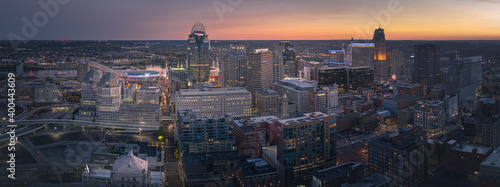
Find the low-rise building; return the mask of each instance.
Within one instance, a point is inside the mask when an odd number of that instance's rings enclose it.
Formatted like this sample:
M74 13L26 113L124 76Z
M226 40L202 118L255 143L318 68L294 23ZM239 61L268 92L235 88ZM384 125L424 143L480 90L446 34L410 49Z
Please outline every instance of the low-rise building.
M319 170L313 175L312 184L313 187L335 187L340 186L345 183L353 184L362 180L364 176L364 166L360 163L349 162L336 166L330 167L325 169Z
M482 187L495 187L500 186L500 147L494 151L485 159L481 163L479 166L479 186Z
M244 187L261 186L266 186L270 187L274 186L278 186L279 182L278 181L278 174L277 170L270 165L266 161L261 158L257 158L253 159L249 159L245 160L239 162L239 167L238 171L235 175L236 181L236 186Z

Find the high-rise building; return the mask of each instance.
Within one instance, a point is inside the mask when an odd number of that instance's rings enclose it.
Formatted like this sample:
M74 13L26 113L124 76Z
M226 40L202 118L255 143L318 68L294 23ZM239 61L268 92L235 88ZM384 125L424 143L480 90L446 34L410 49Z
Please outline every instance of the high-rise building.
M82 89L80 102L82 108L87 107L95 107L96 103L97 83L99 82L100 78L100 77L99 73L95 70L90 70L85 76L81 83Z
M272 85L273 77L272 72L273 74L273 52L266 49L253 49L249 55L249 70L246 75L248 75L246 89L252 93L252 106L255 110L256 104L256 91L263 89L271 89Z
M342 93L348 90L348 73L346 68L344 67L329 67L325 68L321 68L317 70L317 73L318 87L329 86L334 85L332 84L337 84L339 89L339 92Z
M351 64L352 67L367 66L371 68L372 69L374 69L374 63L373 65L374 57L374 52L375 44L373 43L350 43L347 49L346 56L346 62Z
M192 109L183 109L177 111L176 134L178 135L179 149L184 153L203 153L214 152L235 151L236 149L235 142L233 134L232 119L228 114L224 115L213 115L203 116L197 115Z
M420 139L423 133L420 127L416 127L409 129L402 129L396 134L383 135L383 136L375 138L369 141L368 145L369 153L369 161L368 166L371 171L384 175L393 179L390 186L417 186L427 180L427 156L425 150L425 142L427 142Z
M77 63L77 81L81 82L83 81L85 76L90 69L90 64L87 63L89 62L81 62Z
M312 175L318 170L327 168L336 165L337 154L336 136L337 132L336 125L336 115L328 115L318 112L304 114L303 117L280 120L278 122L278 155L280 180L285 187L301 185L312 186Z
M414 126L420 126L431 136L432 136L440 132L444 128L445 120L445 103L440 100L429 101L425 100L421 100L416 103L414 110Z
M283 57L279 55L279 53L275 51L273 51L273 58L272 62L273 66L272 77L272 82L273 84L278 82L279 81L284 79L284 66Z
M297 77L297 67L296 56L295 52L294 47L289 41L282 41L280 44L281 48L280 53L283 59L284 69L284 77Z
M100 80L97 84L96 95L96 111L97 121L108 121L114 118L116 112L119 111L121 102L121 85L118 80L114 75L108 72L102 76Z
M188 85L188 71L186 68L182 67L170 67L169 69L168 67L167 77L169 84L169 91L172 93L181 89L186 89L188 88L187 83Z
M366 67L353 67L347 68L348 76L347 82L348 87L347 90L351 92L355 92L358 88L372 85L374 81L374 71L370 69L371 68L364 66Z
M228 72L229 76L227 79L228 85L231 87L246 87L248 77L246 73L251 71L248 69L249 65L249 60L246 47L242 45L240 45L232 46L231 44L229 53L230 53L228 65Z
M389 74L390 76L395 75L397 79L398 78L402 78L403 72L403 68L404 60L403 51L401 51L397 49L392 49L387 52L387 61L389 68Z
M199 116L222 115L229 113L231 117L237 118L252 115L251 95L250 92L243 88L239 87L235 88L215 88L193 89L182 89L175 94L175 107L176 111L183 109L193 109Z
M280 94L278 95L282 95L286 94L288 102L291 103L295 104L297 108L297 112L305 112L310 111L310 110L309 106L310 102L309 92L314 91L315 85L295 80L282 80L273 85L273 90L274 90Z
M279 104L280 102L279 95L276 91L268 89L263 89L256 92L256 109L259 114L259 116L279 116Z
M187 54L188 62L188 75L189 85L197 84L202 83L209 83L210 67L210 41L206 32L204 25L200 22L196 22L193 26L188 40L188 50Z
M451 94L457 94L459 93L459 89L464 88L472 84L471 73L471 69L472 61L468 59L454 59L456 60L451 60L448 65L448 72L446 76L447 80L448 92L446 93Z
M412 79L412 83L419 83L427 85L430 88L437 84L441 84L440 69L440 47L436 44L415 44L415 62L414 62L411 74Z
M389 76L389 67L387 61L386 42L384 30L385 29L379 28L375 30L373 37L373 41L375 45L374 52L374 72L375 80L378 82L384 82Z

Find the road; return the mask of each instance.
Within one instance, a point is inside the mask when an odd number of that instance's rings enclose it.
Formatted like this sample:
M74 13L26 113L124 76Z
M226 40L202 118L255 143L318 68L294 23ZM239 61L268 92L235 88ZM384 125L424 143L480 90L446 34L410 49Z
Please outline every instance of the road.
M163 147L163 157L165 165L165 170L164 170L167 180L168 184L170 184L166 186L178 186L183 182L181 182L179 173L180 169L180 160L175 158L175 151L173 135L173 127L168 125L164 125L163 128L166 133L166 135Z

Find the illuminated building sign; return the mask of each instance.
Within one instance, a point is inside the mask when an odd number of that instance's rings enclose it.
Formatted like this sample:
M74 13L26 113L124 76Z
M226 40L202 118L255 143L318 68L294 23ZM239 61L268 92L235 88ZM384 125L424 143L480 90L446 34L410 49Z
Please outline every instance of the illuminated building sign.
M375 47L375 44L373 43L351 43L351 46L354 47Z

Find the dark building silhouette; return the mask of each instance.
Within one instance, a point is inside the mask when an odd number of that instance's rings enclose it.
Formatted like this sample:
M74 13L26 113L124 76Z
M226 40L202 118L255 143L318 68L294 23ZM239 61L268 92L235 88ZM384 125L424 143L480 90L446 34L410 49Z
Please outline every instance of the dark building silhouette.
M413 66L412 75L412 83L421 83L427 85L427 87L432 87L437 84L441 83L440 70L440 47L436 44L415 44L414 50L415 54L415 61Z

